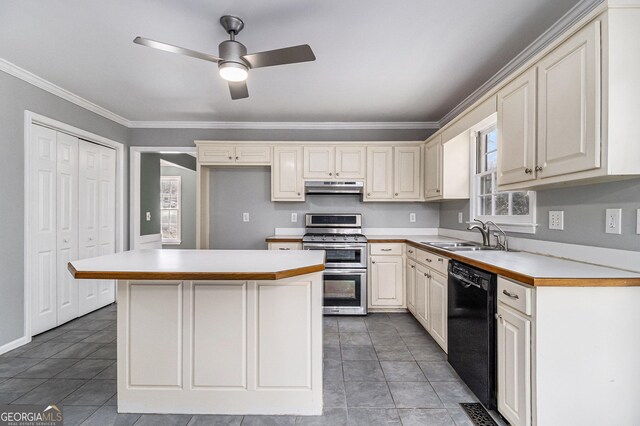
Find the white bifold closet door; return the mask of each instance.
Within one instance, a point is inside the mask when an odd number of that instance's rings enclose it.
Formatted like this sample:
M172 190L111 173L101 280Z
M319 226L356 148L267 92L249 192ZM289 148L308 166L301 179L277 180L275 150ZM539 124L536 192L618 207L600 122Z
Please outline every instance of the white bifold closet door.
M115 151L80 139L79 147L79 259L108 254L115 252L115 170L116 164ZM105 305L114 302L115 284L113 280L83 280L79 285L79 314L83 315Z
M81 140L76 137L37 125L32 125L31 138L30 210L31 248L30 252L31 300L31 334L35 335L113 302L115 297L115 285L113 281L74 280L67 268L68 262L80 258L92 257L115 252L115 201L116 157L115 150Z

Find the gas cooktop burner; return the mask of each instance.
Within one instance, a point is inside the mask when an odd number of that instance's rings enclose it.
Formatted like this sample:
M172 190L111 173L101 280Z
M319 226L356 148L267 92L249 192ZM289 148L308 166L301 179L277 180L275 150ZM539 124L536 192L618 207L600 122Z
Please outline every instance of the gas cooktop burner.
M360 234L324 233L306 233L303 237L303 242L337 242L335 243L344 242L351 242L366 243L367 239L364 235Z

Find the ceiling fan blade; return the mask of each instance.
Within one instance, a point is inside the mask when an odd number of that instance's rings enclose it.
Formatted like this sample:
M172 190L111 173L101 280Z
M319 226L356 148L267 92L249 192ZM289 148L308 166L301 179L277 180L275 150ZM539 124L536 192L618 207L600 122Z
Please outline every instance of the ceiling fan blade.
M246 81L242 81L238 82L228 82L232 100L247 98L249 97Z
M137 36L133 41L134 43L153 48L173 53L176 53L200 59L217 63L221 58L215 56L200 52L165 43L141 37Z
M242 58L249 64L251 68L257 68L296 63L310 61L314 61L316 58L310 46L305 44L306 45L301 45L268 51L253 53L242 56Z

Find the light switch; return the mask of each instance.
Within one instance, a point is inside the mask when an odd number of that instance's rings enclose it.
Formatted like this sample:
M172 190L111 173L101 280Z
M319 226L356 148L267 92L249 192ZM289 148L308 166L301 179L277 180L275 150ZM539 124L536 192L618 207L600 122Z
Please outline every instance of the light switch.
M554 230L563 230L564 228L564 212L562 211L549 211L549 229Z
M412 223L416 222L416 213L410 213L409 217L409 221Z
M242 218L244 223L245 222L249 222L250 220L250 216L248 212L244 212Z
M297 213L291 213L291 222L295 223L298 220Z
M640 209L637 209L637 213L636 218L637 222L636 227L636 234L640 234Z
M605 233L616 234L621 234L621 209L606 209L605 228Z
M463 223L463 214L462 212L458 212L458 222L459 224Z
M150 212L146 212L146 221L150 221L151 219L151 214Z

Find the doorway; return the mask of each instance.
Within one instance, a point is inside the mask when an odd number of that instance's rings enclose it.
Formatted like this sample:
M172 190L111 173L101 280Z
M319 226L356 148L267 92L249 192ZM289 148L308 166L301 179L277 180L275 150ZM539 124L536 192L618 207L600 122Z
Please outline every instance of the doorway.
M181 147L131 147L131 188L130 192L131 204L130 232L131 249L196 249L196 219L196 149Z

